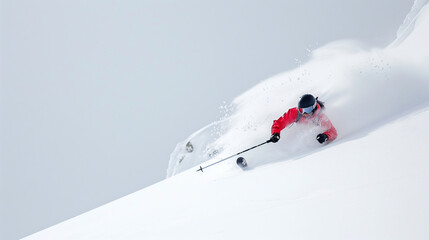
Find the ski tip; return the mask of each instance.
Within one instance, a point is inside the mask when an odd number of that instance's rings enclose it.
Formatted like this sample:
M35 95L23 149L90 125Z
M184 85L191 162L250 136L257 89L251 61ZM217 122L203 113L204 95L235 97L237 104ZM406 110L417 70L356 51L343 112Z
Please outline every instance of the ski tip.
M239 165L241 167L246 167L247 165L247 161L244 159L246 158L240 157L239 158L238 157L236 161L237 165Z

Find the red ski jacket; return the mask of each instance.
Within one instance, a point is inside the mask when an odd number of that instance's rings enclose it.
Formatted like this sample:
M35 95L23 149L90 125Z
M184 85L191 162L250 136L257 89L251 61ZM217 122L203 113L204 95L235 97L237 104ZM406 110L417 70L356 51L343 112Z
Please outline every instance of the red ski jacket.
M337 132L329 119L322 109L318 103L317 108L313 115L307 118L303 116L299 116L298 108L297 107L289 109L288 112L284 113L278 120L274 120L271 131L272 134L276 133L280 133L284 128L295 122L300 123L313 124L317 125L322 126L325 132L322 132L327 135L329 141L333 141L337 136Z

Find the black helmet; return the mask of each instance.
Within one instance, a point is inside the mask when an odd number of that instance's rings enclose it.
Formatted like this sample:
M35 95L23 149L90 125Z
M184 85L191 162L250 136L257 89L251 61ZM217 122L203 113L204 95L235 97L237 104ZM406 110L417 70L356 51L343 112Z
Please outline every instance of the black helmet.
M307 113L307 114L312 112L316 109L317 103L316 98L314 98L314 96L310 94L306 94L302 96L298 104L298 109L301 114Z

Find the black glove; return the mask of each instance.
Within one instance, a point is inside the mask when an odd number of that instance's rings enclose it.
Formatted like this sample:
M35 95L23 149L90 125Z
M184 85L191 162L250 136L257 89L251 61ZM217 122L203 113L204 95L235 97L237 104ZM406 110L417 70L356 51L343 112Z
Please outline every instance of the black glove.
M326 134L322 133L323 134L318 134L316 138L317 141L322 144L323 143L329 140L328 136Z
M276 133L272 134L272 135L270 139L270 141L274 143L278 142L280 138L280 134L279 133Z

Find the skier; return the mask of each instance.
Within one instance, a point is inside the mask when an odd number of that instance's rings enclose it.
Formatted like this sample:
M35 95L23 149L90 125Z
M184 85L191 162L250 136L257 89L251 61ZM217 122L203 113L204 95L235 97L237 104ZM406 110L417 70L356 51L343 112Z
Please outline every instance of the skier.
M333 141L337 136L337 132L336 130L327 116L324 112L324 107L323 103L316 98L310 94L306 94L301 97L297 107L291 108L278 119L274 121L271 131L272 137L271 135L270 141L274 143L278 142L280 138L280 132L286 127L295 122L298 123L313 124L317 125L322 126L324 132L317 135L316 140L321 144Z

